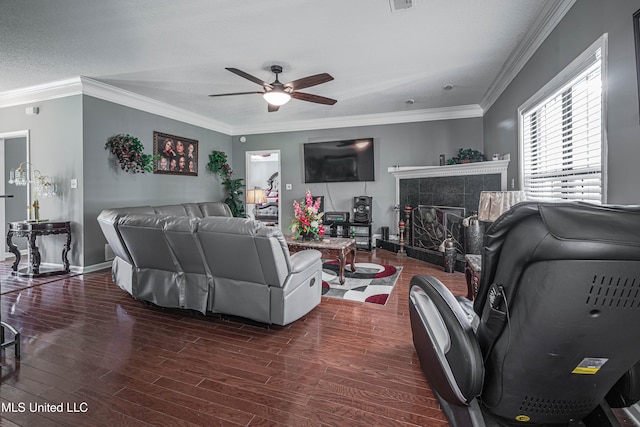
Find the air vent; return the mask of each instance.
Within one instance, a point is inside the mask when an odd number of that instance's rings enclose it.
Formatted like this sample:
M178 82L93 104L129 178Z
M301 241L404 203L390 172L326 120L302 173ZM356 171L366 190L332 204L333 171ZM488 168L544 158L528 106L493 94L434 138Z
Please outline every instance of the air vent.
M586 304L594 307L605 308L630 309L636 309L640 308L640 280L633 278L629 278L595 275L587 295Z
M557 400L525 396L521 404L520 409L521 413L528 414L560 416L572 416L584 414L588 414L597 404L596 400Z
M391 8L391 11L394 12L405 11L415 7L415 4L416 0L389 0Z

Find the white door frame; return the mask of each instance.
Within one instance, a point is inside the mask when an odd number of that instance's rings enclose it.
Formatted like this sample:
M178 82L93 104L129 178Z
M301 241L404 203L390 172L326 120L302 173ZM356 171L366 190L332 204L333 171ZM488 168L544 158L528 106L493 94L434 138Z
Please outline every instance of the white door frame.
M279 184L283 182L282 180L281 167L281 150L277 149L270 150L245 151L245 183L248 185L251 180L251 155L274 154L278 155L277 169L278 175L278 180ZM282 208L281 199L282 201L281 192L282 188L278 188L279 195L278 202L278 227L281 228L281 222ZM245 212L246 210L246 203L245 205ZM246 190L245 193L246 196Z
M4 178L5 174L4 159L4 145L6 139L25 138L26 142L26 161L30 163L30 131L28 130L21 130L17 131L0 133L0 178L0 194L6 194L7 187ZM5 198L0 198L0 228L1 236L6 236ZM31 184L26 185L28 203L31 204ZM4 251L0 251L0 256L4 260L8 254Z

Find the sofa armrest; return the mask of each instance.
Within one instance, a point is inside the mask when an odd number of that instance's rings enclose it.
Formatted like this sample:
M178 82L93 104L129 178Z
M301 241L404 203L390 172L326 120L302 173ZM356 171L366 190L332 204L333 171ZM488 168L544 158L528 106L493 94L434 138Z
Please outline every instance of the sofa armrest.
M312 249L308 249L292 254L290 257L292 272L294 274L305 270L318 261L321 257L321 252L317 250Z
M431 386L440 396L453 405L466 406L480 394L483 385L484 369L480 347L469 319L459 302L439 280L431 276L417 275L411 279L409 296L410 316L414 345L417 351L423 372Z

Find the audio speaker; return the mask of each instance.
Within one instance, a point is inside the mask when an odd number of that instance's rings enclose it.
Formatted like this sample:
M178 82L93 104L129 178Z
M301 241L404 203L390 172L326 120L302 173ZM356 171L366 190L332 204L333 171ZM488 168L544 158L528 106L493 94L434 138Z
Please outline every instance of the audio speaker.
M372 197L366 196L358 196L354 197L353 204L353 222L364 223L368 223L372 221Z

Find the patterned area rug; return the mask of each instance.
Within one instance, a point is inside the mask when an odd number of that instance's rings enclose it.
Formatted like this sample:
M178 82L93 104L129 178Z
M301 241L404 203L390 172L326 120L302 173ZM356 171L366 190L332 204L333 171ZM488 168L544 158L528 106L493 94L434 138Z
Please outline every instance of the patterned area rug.
M345 268L345 282L341 286L338 279L339 265L337 261L328 261L323 263L323 287L322 292L323 296L377 304L386 305L387 299L393 288L402 269L401 266L382 265L371 263L355 263L356 271L351 273L349 263Z

